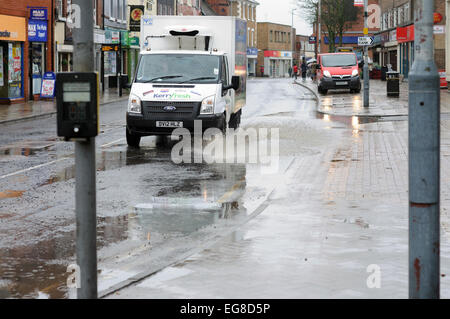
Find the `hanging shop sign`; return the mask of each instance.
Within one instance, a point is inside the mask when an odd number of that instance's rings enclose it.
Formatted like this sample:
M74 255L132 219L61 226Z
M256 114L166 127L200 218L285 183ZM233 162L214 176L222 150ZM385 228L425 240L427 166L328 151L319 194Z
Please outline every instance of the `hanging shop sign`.
M48 13L47 8L34 8L30 9L30 20L48 20Z
M47 37L48 39L47 32L47 21L33 20L29 20L28 23L28 41L33 42L47 42Z
M434 24L436 24L442 22L443 18L443 16L439 13L435 12L433 16L434 16Z
M140 32L141 17L143 16L144 12L144 6L134 5L130 5L130 31Z
M26 18L9 16L0 14L0 40L7 41L18 41L22 42L26 41Z
M54 98L55 94L55 87L56 77L55 73L51 72L45 72L42 81L40 97L43 98Z
M354 7L364 7L364 0L354 0Z

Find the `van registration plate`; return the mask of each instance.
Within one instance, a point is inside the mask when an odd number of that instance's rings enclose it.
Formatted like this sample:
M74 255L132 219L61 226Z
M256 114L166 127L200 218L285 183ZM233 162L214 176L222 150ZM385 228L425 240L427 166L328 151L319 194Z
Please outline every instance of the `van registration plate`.
M341 86L348 85L348 82L346 81L342 81L340 82L336 82L336 86L337 85Z
M156 121L156 127L169 128L182 128L183 126L183 122L179 121Z

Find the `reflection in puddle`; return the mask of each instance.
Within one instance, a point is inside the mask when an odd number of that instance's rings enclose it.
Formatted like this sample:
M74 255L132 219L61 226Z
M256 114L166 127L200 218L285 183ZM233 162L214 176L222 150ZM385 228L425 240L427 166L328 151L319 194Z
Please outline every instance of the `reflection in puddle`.
M36 154L36 152L41 151L47 150L54 145L54 142L48 141L21 141L14 144L4 146L0 148L0 156L12 156L10 155L19 156L30 156Z

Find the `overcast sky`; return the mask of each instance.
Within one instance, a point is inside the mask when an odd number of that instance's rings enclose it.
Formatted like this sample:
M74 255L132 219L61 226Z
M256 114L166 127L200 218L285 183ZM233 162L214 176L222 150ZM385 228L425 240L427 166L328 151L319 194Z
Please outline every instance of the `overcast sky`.
M257 22L271 22L289 25L291 25L292 21L292 17L291 13L293 8L298 8L294 13L294 25L297 34L308 35L312 34L312 28L310 24L304 20L302 13L295 4L298 0L257 0L260 4L257 8Z

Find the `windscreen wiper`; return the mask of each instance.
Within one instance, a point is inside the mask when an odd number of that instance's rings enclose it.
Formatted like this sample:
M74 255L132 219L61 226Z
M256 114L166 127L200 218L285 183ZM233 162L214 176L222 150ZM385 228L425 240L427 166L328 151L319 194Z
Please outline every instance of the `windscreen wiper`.
M141 82L142 83L148 83L158 80L168 79L175 78L183 77L183 75L172 75L168 76L162 76L158 77L148 80Z
M203 80L216 79L216 77L200 77L191 79L181 82L179 82L179 84L186 83L193 81L199 80Z

